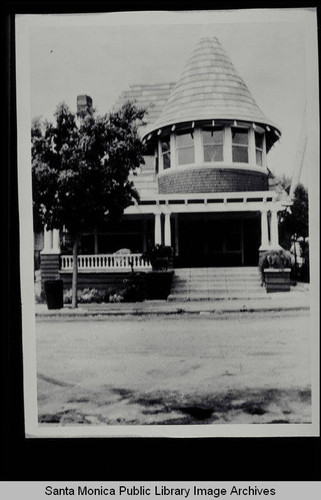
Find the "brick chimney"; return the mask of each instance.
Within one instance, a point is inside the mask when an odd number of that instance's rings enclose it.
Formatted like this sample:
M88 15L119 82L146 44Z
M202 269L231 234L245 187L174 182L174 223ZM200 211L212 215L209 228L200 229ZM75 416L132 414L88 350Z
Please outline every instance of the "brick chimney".
M78 96L77 97L77 115L79 116L83 116L92 111L92 99L90 96L84 95L80 95Z

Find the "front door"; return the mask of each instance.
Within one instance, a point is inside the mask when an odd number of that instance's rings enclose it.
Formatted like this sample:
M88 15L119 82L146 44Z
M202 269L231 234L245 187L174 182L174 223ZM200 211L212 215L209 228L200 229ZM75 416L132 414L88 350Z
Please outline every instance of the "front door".
M183 267L207 267L230 266L238 266L244 264L243 245L243 227L241 219L221 219L201 218L197 219L190 219L186 218L179 220L178 229L179 233L178 237L179 241L179 257L177 261L178 266Z

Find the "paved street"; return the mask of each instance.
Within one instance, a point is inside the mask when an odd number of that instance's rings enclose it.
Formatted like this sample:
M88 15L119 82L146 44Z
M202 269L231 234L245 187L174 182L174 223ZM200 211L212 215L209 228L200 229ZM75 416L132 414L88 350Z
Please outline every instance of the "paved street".
M70 319L43 319L37 321L37 354L39 418L42 423L113 425L118 424L279 423L310 423L310 372L309 311L275 312L188 315L140 316Z

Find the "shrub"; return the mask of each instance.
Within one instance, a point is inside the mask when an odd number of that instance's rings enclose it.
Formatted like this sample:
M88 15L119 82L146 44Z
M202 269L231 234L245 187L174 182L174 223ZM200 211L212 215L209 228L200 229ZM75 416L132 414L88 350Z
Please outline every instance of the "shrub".
M142 302L145 298L145 291L141 277L141 273L132 272L128 278L124 279L122 283L118 288L105 290L100 290L93 288L87 288L82 290L78 290L78 301L80 304L99 303L105 303L112 302L110 303L127 302ZM71 304L72 300L72 289L64 290L64 304Z
M282 250L269 250L265 252L260 256L259 263L259 267L261 275L262 280L264 283L264 269L271 268L278 269L291 268L292 264L291 254L289 251L281 249Z
M46 303L46 298L45 293L44 291L40 291L40 292L36 290L35 293L35 303L38 304L42 304Z
M116 293L118 292L114 292L109 295L109 302L112 303L117 303L122 302L124 301L124 297L120 294Z
M305 241L301 242L302 254L304 261L302 265L298 270L298 276L297 276L299 281L308 282L310 281L310 274L309 253L309 243L306 239Z
M78 302L83 304L90 303L97 303L108 302L108 292L104 290L98 290L94 288L87 288L82 290L78 290L77 297L78 295ZM72 291L73 290L69 289L64 291L64 303L69 305L72 301Z
M105 301L106 292L103 290L98 290L94 288L91 289L87 288L83 290L82 290L80 294L79 301L81 303L100 303Z
M142 302L145 298L145 291L142 282L141 278L141 274L133 272L130 277L124 280L123 282L125 286L122 294L125 302Z

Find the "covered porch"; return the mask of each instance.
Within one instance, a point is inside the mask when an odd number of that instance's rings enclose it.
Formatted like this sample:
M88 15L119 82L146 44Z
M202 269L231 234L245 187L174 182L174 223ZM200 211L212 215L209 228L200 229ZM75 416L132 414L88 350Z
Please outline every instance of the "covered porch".
M162 244L174 248L174 267L192 267L257 266L259 253L270 248L279 248L278 229L278 212L285 209L282 202L278 200L275 192L264 191L259 192L169 195L159 195L142 199L139 204L132 205L125 210L123 219L120 225L100 231L96 228L91 232L83 236L80 253L78 257L78 268L80 273L128 272L132 270L147 271L151 269L150 264L144 259L142 254L150 245ZM71 273L73 265L71 252L65 252L64 239L57 230L44 232L44 248L42 252L43 267L47 272L51 265L60 273ZM122 252L117 252L122 247Z

